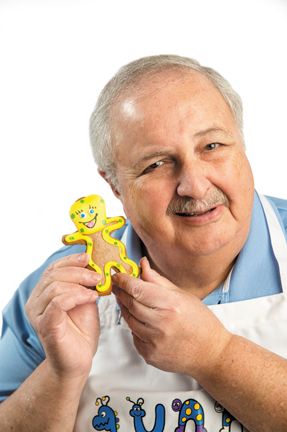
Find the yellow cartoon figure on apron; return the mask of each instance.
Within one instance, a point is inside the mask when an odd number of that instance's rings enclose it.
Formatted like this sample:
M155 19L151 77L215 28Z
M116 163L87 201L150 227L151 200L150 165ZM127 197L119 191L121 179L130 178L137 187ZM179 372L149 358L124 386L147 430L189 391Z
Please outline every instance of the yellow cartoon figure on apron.
M89 195L88 197L80 198L71 206L69 214L77 229L75 233L63 236L62 240L65 245L78 244L83 244L87 246L86 252L89 253L91 258L87 267L101 274L102 278L96 288L100 295L110 295L112 287L111 274L111 268L118 272L127 273L134 277L138 277L140 273L139 267L131 260L127 256L124 244L120 241L110 236L111 233L125 225L125 218L121 216L108 218L106 216L105 203L102 197L95 195Z

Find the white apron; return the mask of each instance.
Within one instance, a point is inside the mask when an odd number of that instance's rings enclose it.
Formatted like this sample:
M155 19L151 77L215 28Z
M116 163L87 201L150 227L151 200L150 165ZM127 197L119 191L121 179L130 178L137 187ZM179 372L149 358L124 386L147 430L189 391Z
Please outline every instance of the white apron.
M134 347L130 330L123 318L119 326L115 299L112 295L100 298L99 306L101 325L101 333L98 351L94 359L91 372L82 394L74 432L91 432L98 430L130 432L192 432L226 432L247 431L230 415L193 379L185 375L164 372L146 364ZM286 337L287 321L287 248L285 238L277 218L271 206L265 197L260 196L267 220L274 254L278 262L283 292L275 295L237 302L208 306L231 333L242 336L287 359L287 345L284 341ZM229 277L223 289L228 289Z

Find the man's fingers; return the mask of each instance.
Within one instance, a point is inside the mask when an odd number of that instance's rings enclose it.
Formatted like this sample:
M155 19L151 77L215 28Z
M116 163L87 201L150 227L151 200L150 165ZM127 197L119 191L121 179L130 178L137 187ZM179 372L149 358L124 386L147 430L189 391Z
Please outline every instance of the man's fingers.
M70 293L72 295L80 295L81 293L85 296L89 296L91 294L86 294L87 291L92 291L87 288L83 286L77 284L65 282L54 282L46 288L41 294L41 295L34 299L33 306L33 312L35 316L43 314L44 311L53 299L58 297L66 293ZM98 296L97 290L93 292L96 299ZM29 313L29 303L27 303L27 313Z
M146 256L140 260L140 265L142 269L141 279L137 279L122 273L116 273L112 278L114 284L117 285L128 294L140 303L150 308L156 308L164 302L164 296L168 294L167 291L178 291L178 288L171 282L167 279L161 276L154 270L150 266ZM118 292L114 294L119 296L119 292Z
M157 297L155 290L151 294L152 286L154 289L154 286L143 281L144 280L134 278L126 274L119 273L112 276L113 284L119 287L120 291L113 286L113 291L116 296L122 296L122 298L127 298L126 296L124 297L124 292L130 296L135 300L145 306L151 308L156 307L156 303Z
M147 282L141 279L137 279L126 274L121 273L117 273L112 276L113 283L116 285L132 297L138 302L150 308L155 309L162 306L166 303L166 297L173 294L176 290L173 285L169 282L172 286L172 288L160 285L155 283ZM113 290L115 294L115 290L113 289Z
M66 256L48 266L32 293L26 305L26 313L30 320L44 312L48 305L58 297L70 291L72 297L76 295L86 297L91 295L85 291L91 291L84 287L93 287L97 285L101 279L101 275L93 271L84 268L88 263L90 258L89 254L83 253Z
M100 282L102 276L100 274L93 271L85 268L71 267L67 267L63 268L54 268L42 279L44 287L45 287L55 282L68 282L90 287L90 286L94 286Z
M101 279L101 275L93 271L83 268L88 265L90 259L90 255L86 253L81 253L64 257L52 263L47 267L42 276L41 281L44 281L43 285L51 283L55 281L70 282L81 283L79 284L90 286L92 282L98 283ZM80 277L87 279L85 280L79 280Z
M77 253L79 254L74 254L61 258L58 260L50 264L50 265L47 269L48 271L50 266L51 269L55 268L70 267L84 267L88 264L90 259L90 255L87 253Z
M118 303L121 309L122 316L123 318L127 323L132 332L136 337L144 342L148 342L148 333L147 328L144 322L139 321L122 302L118 298Z
M94 291L85 289L87 290L78 290L65 292L53 298L42 313L43 314L37 316L35 320L36 321L40 320L41 324L39 329L40 333L45 332L45 328L49 328L52 326L55 330L66 318L66 313L71 310L77 306L82 305L89 303L95 302L97 298L97 293Z
M143 323L152 321L153 315L153 310L145 305L136 300L129 294L125 291L117 286L113 284L113 292L117 299L118 303L121 308L125 307L129 314L124 315L122 310L122 314L127 323L131 322L129 317L132 316L138 321Z
M78 284L84 286L91 287L97 285L100 281L102 276L94 271L89 270L84 268L87 264L89 260L89 254L78 254L65 257L53 263L46 269L44 273L32 294L33 297L39 297L45 289L52 284L56 282L68 282Z

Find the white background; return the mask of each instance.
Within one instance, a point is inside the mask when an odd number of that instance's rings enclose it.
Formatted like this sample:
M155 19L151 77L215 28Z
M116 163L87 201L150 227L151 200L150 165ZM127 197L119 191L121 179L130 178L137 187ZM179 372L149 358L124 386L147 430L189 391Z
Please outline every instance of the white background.
M120 66L141 56L169 53L193 57L205 65L215 68L227 78L243 99L245 111L245 132L248 156L254 172L257 189L262 193L287 198L285 161L286 135L287 66L286 53L287 31L287 2L283 0L151 0L0 0L0 65L1 219L1 268L0 311L23 279L61 246L61 236L75 230L68 214L70 205L79 197L97 193L106 199L108 216L122 214L121 207L97 172L89 149L88 120L100 90Z

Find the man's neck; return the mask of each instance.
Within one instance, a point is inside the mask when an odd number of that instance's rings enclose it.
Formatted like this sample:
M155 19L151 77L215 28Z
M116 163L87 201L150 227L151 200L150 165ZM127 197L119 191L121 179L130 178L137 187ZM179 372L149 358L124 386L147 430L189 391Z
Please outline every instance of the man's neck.
M239 252L235 250L233 254L228 254L228 258L224 258L223 254L219 252L210 256L210 255L191 257L182 257L175 254L158 257L154 256L143 246L144 255L146 255L152 268L160 274L168 279L180 288L190 292L202 300L211 293L226 280L227 277L235 262Z

